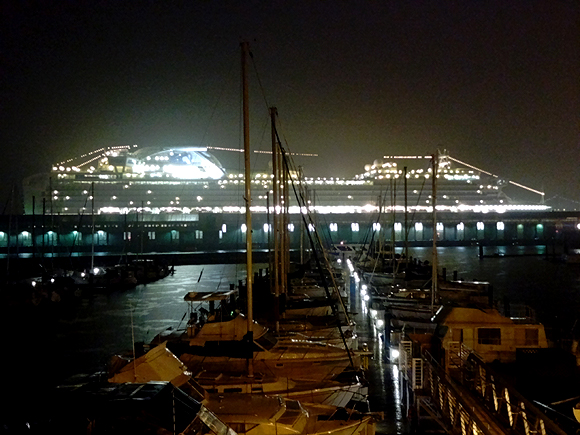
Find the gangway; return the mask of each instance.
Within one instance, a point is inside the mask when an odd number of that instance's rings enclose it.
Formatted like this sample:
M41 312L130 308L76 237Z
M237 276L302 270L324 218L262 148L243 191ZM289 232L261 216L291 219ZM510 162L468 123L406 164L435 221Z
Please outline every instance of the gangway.
M435 360L431 354L417 343L410 340L402 340L399 344L399 371L403 404L409 412L410 417L415 418L419 425L429 425L437 427L440 433L468 435L521 435L567 435L565 431L506 382L476 355L457 342L447 354L444 363L447 370ZM468 367L470 376L462 376Z

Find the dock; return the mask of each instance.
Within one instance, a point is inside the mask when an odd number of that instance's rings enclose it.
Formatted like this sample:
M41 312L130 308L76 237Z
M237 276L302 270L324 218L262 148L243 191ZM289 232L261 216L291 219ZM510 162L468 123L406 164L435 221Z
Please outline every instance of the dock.
M522 434L563 435L577 432L580 426L577 422L560 414L548 414L542 406L527 399L489 365L484 362L458 342L454 345L454 351L447 354L445 358L446 370L420 343L402 335L396 335L399 339L397 343L391 343L391 337L385 337L385 332L377 329L372 319L372 314L360 296L359 284L351 276L351 309L355 311L360 343L365 343L372 354L368 364L369 398L371 410L385 412L385 420L377 426L377 433L384 435L422 433L453 434Z

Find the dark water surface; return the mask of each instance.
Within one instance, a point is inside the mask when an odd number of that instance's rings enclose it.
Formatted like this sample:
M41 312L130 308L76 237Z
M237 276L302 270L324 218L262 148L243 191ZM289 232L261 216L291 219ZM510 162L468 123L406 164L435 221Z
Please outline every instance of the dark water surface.
M494 247L493 252L499 252L500 256L494 256L478 259L477 247L438 248L439 266L447 268L449 278L453 270L457 270L459 279L476 279L490 282L494 289L494 297L496 301L508 300L512 303L525 303L535 310L539 321L543 323L555 338L563 337L569 338L574 323L580 315L580 264L567 264L557 261L545 259L545 247ZM420 249L417 254L422 257Z
M3 348L2 364L7 389L13 398L8 412L18 413L23 409L41 407L51 397L43 392L50 391L50 386L73 374L88 373L105 369L112 355L131 350L133 341L148 342L163 329L178 326L187 310L183 297L188 291L203 291L224 290L245 276L245 265L193 265L176 267L175 274L152 284L138 286L133 290L82 295L78 300L66 303L54 303L47 309L20 309L16 307L2 307L2 320L6 339ZM521 247L499 248L501 255L479 259L477 247L438 248L440 267L446 267L449 279L456 270L459 279L476 279L493 283L495 299L526 303L536 309L539 320L547 325L551 338L569 337L580 308L580 267L547 261L543 253L543 247ZM373 362L375 366L370 382L381 387L384 396L379 405L388 417L378 430L385 434L403 434L406 429L400 410L396 405L398 398L398 374L395 366L389 364L379 343ZM431 250L427 248L414 248L411 255L424 259L431 259ZM371 331L360 328L363 339L368 341L379 340ZM353 306L353 310L363 314L362 306Z

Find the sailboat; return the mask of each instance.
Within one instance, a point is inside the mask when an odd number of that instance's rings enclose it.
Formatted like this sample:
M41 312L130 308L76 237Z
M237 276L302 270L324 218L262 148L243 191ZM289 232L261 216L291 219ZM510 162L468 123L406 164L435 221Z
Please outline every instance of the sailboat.
M245 384L245 391L238 391L244 384L240 381L231 384L222 391L218 391L214 388L204 389L198 379L193 378L185 365L162 344L118 370L108 380L113 384L141 383L155 381L169 382L198 400L221 420L238 433L273 435L284 433L307 434L311 435L327 433L344 435L359 434L363 435L374 434L376 424L372 415L323 403L324 399L333 396L344 401L344 394L337 395L331 387L323 387L318 391L310 389L308 393L301 392L297 383L288 383L285 387L271 383L260 383L259 379ZM299 397L312 401L308 404L295 399ZM271 388L271 391L264 392L263 388ZM319 403L312 402L319 399Z
M197 389L195 385L187 383L188 375L175 370L175 362L156 358L160 364L141 365L134 372L130 381L109 382L101 372L94 375L78 375L73 377L56 387L49 402L45 403L47 421L38 426L45 433L152 433L176 433L196 435L237 435L220 417L207 407L203 390Z
M246 263L247 273L245 289L246 308L244 314L229 310L230 317L221 316L212 318L208 316L191 318L187 330L181 333L172 333L160 338L169 340L168 347L193 371L208 370L229 373L246 372L249 377L254 376L254 370L259 370L262 374L298 380L323 380L330 379L342 373L347 367L360 367L360 358L352 351L329 344L299 339L289 339L279 340L265 328L255 322L254 317L252 246L251 203L249 153L249 125L246 61L249 55L248 43L243 42L242 48L243 108L244 132L246 222ZM157 338L156 343L162 340Z
M203 370L231 375L247 372L247 360L251 352L254 369L263 375L302 380L318 381L332 379L350 367L352 359L360 366L359 358L352 352L335 345L307 340L302 336L278 338L269 329L254 321L252 323L252 336L251 349L247 341L247 316L232 309L234 290L223 292L201 293L189 292L184 298L189 304L189 321L184 329L166 330L152 340L151 345L157 345L167 341L167 345L188 367L190 371L198 372ZM204 308L201 304L209 304L209 309Z
M432 217L433 233L431 271L431 288L406 288L394 290L385 297L379 297L382 308L387 310L391 326L396 329L407 328L418 330L434 330L436 325L433 321L434 316L443 305L451 303L458 304L472 303L477 304L491 304L491 286L487 282L447 281L439 276L438 270L437 247L437 211L436 207L437 195L437 181L439 153L437 150L432 158Z
M407 171L405 166L403 174L405 196L404 233L404 250L400 253L396 253L395 242L395 212L397 205L397 199L396 178L391 178L391 192L392 220L393 230L391 234L389 244L385 239L385 234L381 231L377 232L373 231L371 237L368 250L361 252L356 261L356 267L361 277L368 285L376 287L421 287L429 283L431 276L431 268L413 258L408 256L407 191ZM381 195L378 200L379 206L379 212L377 220L373 225L381 226L381 219L386 199ZM375 234L380 235L379 240L375 240Z
M305 192L296 190L296 185L288 174L300 172L292 170L288 155L281 144L276 127L277 108L270 108L272 137L273 196L274 200L273 215L273 231L274 235L273 258L270 267L272 271L271 276L259 281L260 300L272 301L276 308L272 314L271 305L265 304L260 305L262 315L282 340L298 339L322 342L328 344L335 344L348 350L357 346L356 340L355 323L350 319L343 300L346 296L346 292L341 292L338 285L345 282L342 269L333 268L316 234L308 234L312 250L312 260L308 263L300 264L295 272L290 275L289 270L287 224L287 210L289 199L289 185L293 186L299 206L306 207ZM303 228L309 227L303 214L304 223Z

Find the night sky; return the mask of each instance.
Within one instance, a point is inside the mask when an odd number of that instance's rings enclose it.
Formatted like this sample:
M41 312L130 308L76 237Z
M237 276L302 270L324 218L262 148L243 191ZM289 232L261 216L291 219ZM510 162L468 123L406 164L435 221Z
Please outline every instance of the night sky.
M558 195L580 203L579 156L580 72L580 2L548 0L452 1L72 1L1 1L0 164L0 202L6 203L11 186L32 174L48 171L53 163L99 148L116 145L241 147L240 40L249 40L254 61L250 66L252 149L270 149L268 106L278 107L281 134L291 152L318 153L318 157L295 158L309 176L349 176L363 172L364 165L389 154L431 154L438 148L448 150L452 156L509 179L546 192L546 200ZM240 153L218 154L229 167L241 166ZM255 168L266 170L266 162L256 159Z

